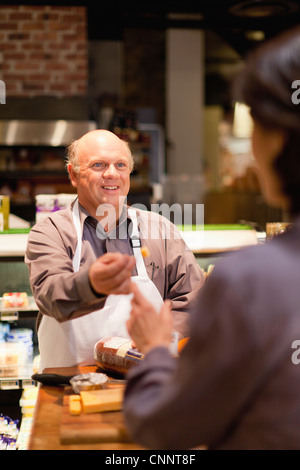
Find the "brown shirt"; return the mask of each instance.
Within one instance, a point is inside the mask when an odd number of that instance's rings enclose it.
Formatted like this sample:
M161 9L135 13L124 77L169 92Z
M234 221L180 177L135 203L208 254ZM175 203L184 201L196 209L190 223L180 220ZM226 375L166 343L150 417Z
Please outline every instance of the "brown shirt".
M36 224L31 230L28 240L25 261L29 269L31 288L39 310L38 326L42 315L49 315L61 322L85 315L103 307L107 296L96 295L89 284L88 273L89 267L95 260L106 252L121 252L125 254L133 254L129 236L130 228L130 219L125 210L117 230L108 235L101 229L99 224L80 206L80 220L83 234L80 270L74 274L72 262L77 244L77 236L73 223L71 207L54 213ZM150 256L144 260L149 278L153 281L163 299L171 299L175 329L183 336L189 336L187 319L194 306L195 298L204 281L204 276L193 254L187 247L176 227L164 217L152 212L137 210L138 222L141 244L149 248Z

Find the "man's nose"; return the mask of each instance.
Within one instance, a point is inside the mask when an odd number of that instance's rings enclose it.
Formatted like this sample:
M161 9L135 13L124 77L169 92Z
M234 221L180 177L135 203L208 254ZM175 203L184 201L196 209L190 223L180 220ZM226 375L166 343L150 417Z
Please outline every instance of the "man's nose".
M111 177L118 176L118 172L114 164L109 164L111 165L108 165L103 174L104 177Z

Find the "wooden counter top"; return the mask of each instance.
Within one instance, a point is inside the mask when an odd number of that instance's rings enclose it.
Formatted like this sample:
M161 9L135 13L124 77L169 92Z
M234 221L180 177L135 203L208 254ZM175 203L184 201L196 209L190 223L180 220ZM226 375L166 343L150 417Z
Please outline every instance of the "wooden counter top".
M71 387L40 385L33 420L32 432L29 444L29 450L134 450L144 449L131 441L124 439L124 442L110 442L108 437L104 440L107 442L93 442L93 438L90 443L86 442L82 442L67 444L62 444L62 428L64 416L66 416L66 410L64 406L67 394L73 393ZM96 366L47 369L43 372L54 373L68 376L96 371ZM76 421L82 430L92 429L87 422L87 415L82 413L80 416L76 416ZM95 421L92 425L97 425L95 419L100 418L98 413L88 415ZM122 420L122 412L113 412L117 420ZM99 425L101 428L101 421Z

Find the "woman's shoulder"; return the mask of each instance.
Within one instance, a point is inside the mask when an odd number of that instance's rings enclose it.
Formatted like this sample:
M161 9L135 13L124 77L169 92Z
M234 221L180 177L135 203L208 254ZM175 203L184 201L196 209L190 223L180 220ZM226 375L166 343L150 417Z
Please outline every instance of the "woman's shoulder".
M251 280L251 282L260 282L262 279L278 277L279 272L291 273L297 270L300 275L300 247L294 246L289 237L284 236L266 243L250 246L240 249L233 253L227 254L218 262L216 272L235 283L242 283Z

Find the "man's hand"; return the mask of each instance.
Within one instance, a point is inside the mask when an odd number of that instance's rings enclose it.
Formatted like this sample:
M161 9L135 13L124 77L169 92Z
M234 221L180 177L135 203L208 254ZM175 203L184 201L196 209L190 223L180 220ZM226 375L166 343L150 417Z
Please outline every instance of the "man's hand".
M145 354L153 348L159 346L164 346L169 347L172 339L173 320L171 312L171 301L165 301L159 313L155 309L150 302L147 301L137 287L133 281L131 289L133 294L131 315L126 324L129 333L139 351Z
M135 264L135 260L134 256L124 255L120 253L106 253L97 259L91 266L89 270L89 280L92 287L97 293L106 295L113 294L129 294L131 291L131 282L132 270Z

